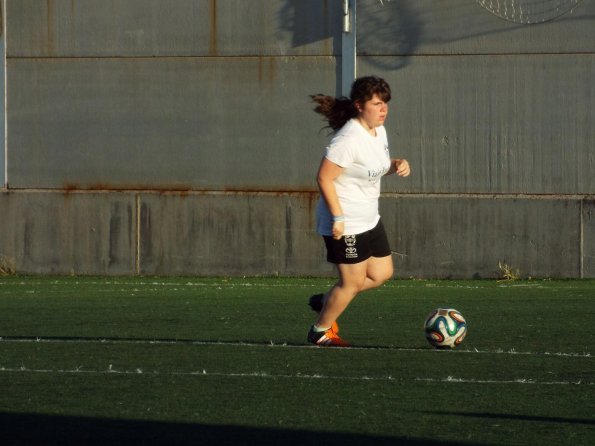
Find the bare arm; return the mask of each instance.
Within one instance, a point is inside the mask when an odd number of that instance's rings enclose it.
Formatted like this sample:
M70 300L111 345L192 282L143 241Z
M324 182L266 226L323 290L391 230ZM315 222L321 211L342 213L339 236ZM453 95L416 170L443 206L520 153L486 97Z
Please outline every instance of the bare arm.
M336 191L335 186L333 181L343 172L343 168L323 157L318 171L317 180L321 193L332 216L337 217L343 216L343 212ZM344 230L344 221L334 221L332 231L333 238L338 240L343 236Z

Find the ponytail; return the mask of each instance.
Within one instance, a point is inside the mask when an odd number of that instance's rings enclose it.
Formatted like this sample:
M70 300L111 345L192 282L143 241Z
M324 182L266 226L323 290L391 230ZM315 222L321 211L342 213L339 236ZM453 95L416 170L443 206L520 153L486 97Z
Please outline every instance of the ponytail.
M330 128L335 131L340 129L349 120L357 116L357 111L350 99L345 97L336 98L320 94L310 96L313 102L317 104L314 111L324 116Z

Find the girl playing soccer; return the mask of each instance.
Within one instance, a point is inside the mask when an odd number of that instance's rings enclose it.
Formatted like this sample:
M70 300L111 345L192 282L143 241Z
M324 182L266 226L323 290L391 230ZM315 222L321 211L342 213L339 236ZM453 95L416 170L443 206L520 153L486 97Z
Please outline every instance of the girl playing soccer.
M318 233L323 236L327 251L327 260L337 265L339 280L327 293L312 296L309 303L313 310L319 312L318 320L311 326L307 338L310 343L322 346L346 347L350 344L338 336L339 329L336 321L350 303L360 292L380 286L394 274L390 246L378 210L380 191L380 181L383 176L395 173L404 178L410 174L410 165L405 159L390 159L387 137L384 123L387 116L391 92L389 85L381 78L370 76L356 79L352 86L350 98L338 98L322 95L311 96L316 105L315 111L323 115L334 132L333 136L319 167L317 179L321 195L316 211Z

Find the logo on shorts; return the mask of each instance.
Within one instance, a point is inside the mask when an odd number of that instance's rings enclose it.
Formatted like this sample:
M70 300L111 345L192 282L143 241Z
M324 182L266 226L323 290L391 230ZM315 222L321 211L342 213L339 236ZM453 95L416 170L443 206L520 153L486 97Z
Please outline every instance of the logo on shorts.
M348 235L344 236L345 246L346 244L345 256L347 259L351 259L359 257L358 256L357 249L355 246L357 241L356 239L356 235Z

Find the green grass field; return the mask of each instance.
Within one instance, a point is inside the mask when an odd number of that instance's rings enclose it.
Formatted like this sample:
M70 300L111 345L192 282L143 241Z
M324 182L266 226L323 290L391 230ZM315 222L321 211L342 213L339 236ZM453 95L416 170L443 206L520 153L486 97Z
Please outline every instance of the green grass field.
M306 303L309 296L331 286L330 279L263 279L20 277L0 277L0 439L2 445L69 444L330 445L595 445L595 281L392 281L381 288L359 296L340 320L341 334L356 347L348 349L324 349L305 345L306 331L315 318ZM446 352L432 349L424 338L422 323L431 309L442 306L459 308L468 321L468 335L460 349Z

